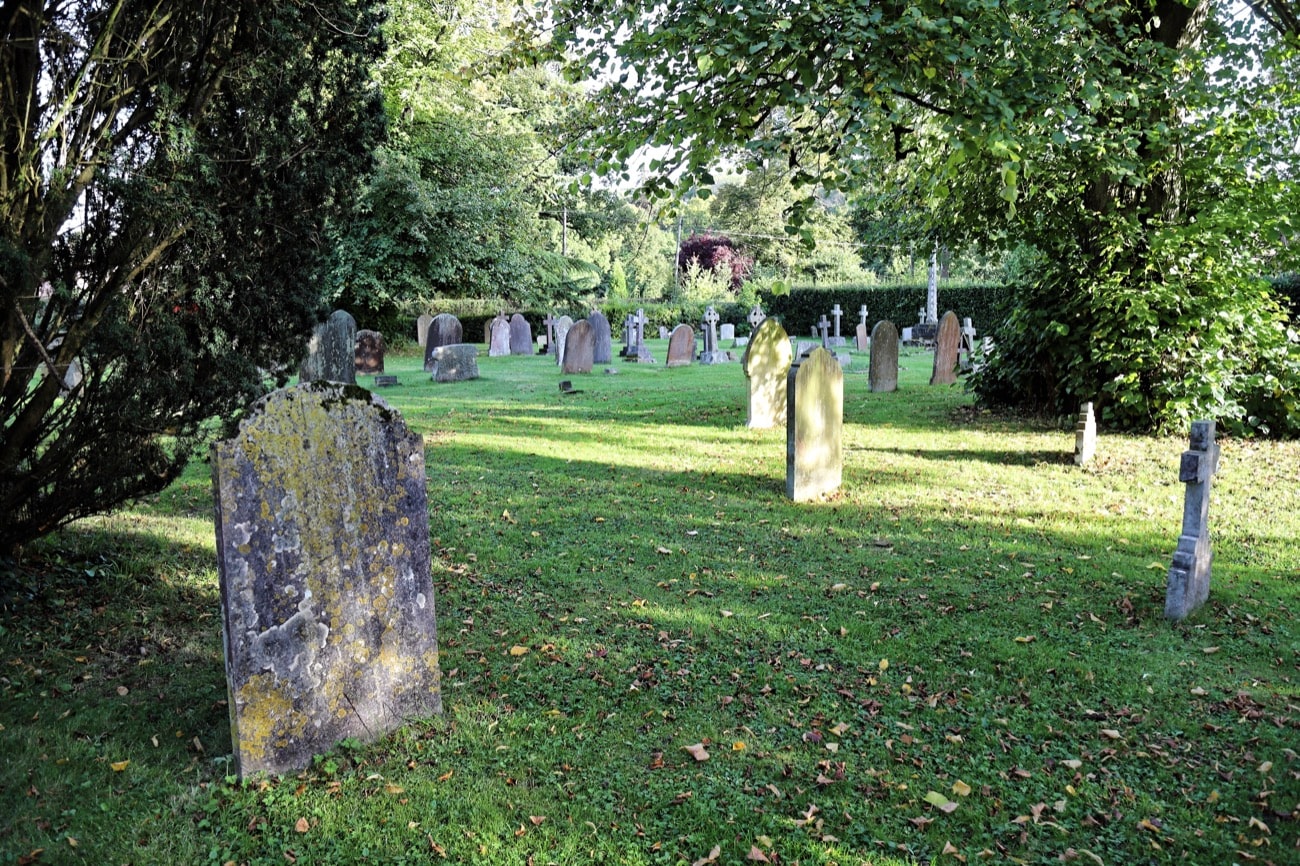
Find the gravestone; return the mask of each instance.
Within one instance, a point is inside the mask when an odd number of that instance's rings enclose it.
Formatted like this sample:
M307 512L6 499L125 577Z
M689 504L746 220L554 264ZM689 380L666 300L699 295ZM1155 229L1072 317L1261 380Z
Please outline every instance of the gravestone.
M308 352L300 367L299 382L329 381L355 384L356 379L355 354L357 328L353 317L345 311L337 310L330 315L327 321L316 326L308 345Z
M669 329L665 326L660 325L658 328L659 339L664 340L669 339L670 335Z
M815 335L820 335L821 345L824 348L829 348L830 344L830 339L829 332L830 324L826 317L823 313L816 326L816 331Z
M843 369L826 348L816 347L806 358L796 359L787 374L787 461L786 496L793 501L806 501L836 490L841 484L842 472Z
M734 341L736 338L735 325L731 323L722 323L719 327L719 341Z
M425 357L424 368L425 372L432 372L433 359L432 354L436 348L447 345L461 344L463 340L463 330L460 322L453 314L441 313L434 317L428 328L425 349Z
M624 346L620 351L620 355L626 358L630 358L635 355L636 335L636 316L632 313L627 313L624 318Z
M973 325L972 319L968 317L962 319L961 336L959 355L959 368L964 372L970 372L973 368L973 361L977 332Z
M834 346L843 346L846 342L841 333L841 319L843 311L837 302L832 309L832 314L834 325L834 332L830 339L829 345Z
M452 382L472 380L479 377L479 369L477 364L478 348L475 344L460 343L437 347L432 350L430 371L432 380L438 382Z
M571 317L563 314L555 323L556 353L557 365L562 366L566 344L567 336L573 325L573 321Z
M947 311L939 322L935 344L933 369L930 385L948 385L956 383L958 359L961 336L959 319L953 311Z
M867 324L868 309L866 304L861 305L859 310L860 320L859 324L863 326Z
M706 311L701 324L704 338L704 346L699 359L701 364L711 364L726 363L733 360L729 352L718 350L717 326L720 318L714 307L709 306Z
M855 349L860 352L867 351L870 345L869 336L867 325L863 322L856 325L855 342Z
M423 314L417 320L416 325L418 345L424 349L427 345L427 338L429 329L434 317L428 314Z
M345 738L372 740L413 719L441 713L439 661L429 543L425 461L422 441L381 398L355 386L319 382L274 392L257 402L235 438L214 444L212 462L224 650L232 744L238 774L295 772Z
M1218 471L1219 447L1215 439L1215 422L1211 420L1192 421L1189 449L1182 454L1178 479L1186 484L1182 529L1168 574L1165 610L1166 618L1176 621L1183 620L1207 600L1211 576L1212 556L1208 519L1212 477Z
M593 364L607 364L612 362L612 335L610 323L605 315L598 311L593 311L586 319L592 328L594 340L593 357Z
M792 364L793 352L790 339L781 324L776 319L763 319L753 334L742 358L742 367L749 383L749 396L746 426L757 429L764 429L785 424L787 405L787 375Z
M499 357L511 355L511 329L509 320L502 315L498 315L489 324L489 357Z
M591 373L593 365L595 337L594 329L586 319L577 321L568 331L565 344L562 368L562 372L568 374Z
M1097 435L1097 431L1092 402L1085 402L1082 407L1076 426L1076 437L1074 457L1074 464L1082 466L1092 461L1095 454Z
M872 331L870 343L869 386L871 392L891 392L897 389L898 375L899 337L898 332L893 323L887 320L883 320L875 325Z
M547 330L546 337L546 354L551 355L555 355L555 344L554 327L556 320L554 314L548 314L544 321Z
M693 362L695 353L695 331L693 327L684 323L676 326L670 335L666 363L666 367L676 367L689 365Z
M524 316L517 312L509 319L509 353L513 355L532 355L533 341L531 327Z
M358 330L356 337L354 360L355 372L360 375L376 375L384 372L384 361L386 348L383 336L380 332L372 330Z
M767 316L759 305L756 305L751 308L747 317L747 320L751 328L751 334L757 329L759 325Z
M656 363L646 344L644 331L648 318L642 309L638 309L634 323L634 336L635 344L633 356L628 359L640 363Z

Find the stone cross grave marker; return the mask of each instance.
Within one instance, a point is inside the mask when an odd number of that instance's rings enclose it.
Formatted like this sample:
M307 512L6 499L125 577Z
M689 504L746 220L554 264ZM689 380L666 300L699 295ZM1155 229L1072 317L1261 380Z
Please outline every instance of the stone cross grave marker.
M238 774L295 772L345 738L372 740L412 719L441 713L439 662L429 543L425 463L422 439L379 397L355 386L317 382L271 393L256 404L235 438L214 444L212 455L220 593L232 744Z
M654 359L645 342L644 329L649 320L642 308L637 310L635 325L635 360L639 363L654 363Z
M452 314L442 313L434 317L427 332L424 367L425 372L432 372L433 359L432 354L434 349L446 345L462 344L463 340L463 330L461 322Z
M612 360L612 337L611 328L608 318L598 310L593 310L586 319L592 327L594 337L593 364L609 364Z
M555 342L554 327L556 319L552 313L548 313L544 321L547 329L547 355L555 355Z
M834 321L834 332L833 336L837 339L842 339L841 334L841 319L843 312L839 304L836 303L831 311Z
M684 323L677 325L671 333L666 361L666 366L671 367L688 366L694 361L695 349L695 331L692 326Z
M940 321L936 337L931 385L948 385L956 383L959 348L961 338L959 321L954 311L947 311Z
M511 355L531 355L533 350L533 338L530 324L521 313L516 313L509 319L509 349Z
M624 340L625 344L621 354L625 357L635 357L636 331L636 318L634 313L627 313L624 319Z
M1182 529L1168 574L1165 613L1168 619L1178 621L1184 619L1203 604L1208 597L1212 563L1212 551L1209 533L1208 518L1212 479L1218 468L1220 450L1215 438L1215 422L1211 420L1192 421L1189 448L1180 458L1179 481L1186 483Z
M383 373L386 347L382 333L372 330L358 330L356 336L354 355L354 366L356 374L365 375L375 375Z
M328 381L355 384L356 368L355 354L357 330L355 320L347 311L335 310L325 322L317 325L309 342L307 355L300 365L299 382Z
M702 320L703 328L703 338L704 342L703 351L709 354L717 350L717 338L716 327L720 318L714 307L710 305L707 308Z
M816 333L820 335L822 347L824 348L829 347L829 332L830 324L825 314L823 314L817 324L817 328Z
M859 310L860 320L859 324L865 326L867 323L868 310L867 306L865 304L861 305Z
M869 383L871 392L891 392L897 390L899 335L893 323L887 320L882 320L875 325L871 333L870 346Z
M589 320L583 319L573 324L566 334L562 367L562 372L566 374L591 373L593 365L595 334Z
M1095 454L1097 437L1097 429L1092 402L1085 402L1082 407L1076 426L1076 436L1074 456L1074 464L1081 466L1085 465L1092 461Z
M787 407L787 376L793 360L793 350L788 334L776 319L763 319L752 335L742 358L742 367L749 383L749 396L746 426L757 429L765 429L785 424Z
M759 324L766 318L766 316L760 305L756 305L751 308L748 315L747 320L751 327L751 333L758 328Z
M836 490L841 485L842 476L843 369L828 349L817 347L805 358L796 359L787 375L787 461L786 496L793 501L806 501Z

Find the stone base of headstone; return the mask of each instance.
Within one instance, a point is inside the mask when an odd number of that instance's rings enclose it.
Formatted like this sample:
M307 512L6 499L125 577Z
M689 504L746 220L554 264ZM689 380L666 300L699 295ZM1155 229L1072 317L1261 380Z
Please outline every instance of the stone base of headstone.
M932 342L937 338L939 326L937 322L928 322L914 325L911 329L911 340L919 342Z
M626 358L627 362L652 364L657 363L655 358L651 354L648 348L643 343L638 349L635 355L631 355Z
M1082 466L1088 464L1093 458L1095 454L1097 438L1097 431L1092 402L1088 402L1083 404L1076 426L1076 436L1074 458L1074 464Z
M847 345L847 339L843 337L838 337L832 336L827 338L827 345L830 347L842 347Z
M835 352L834 356L839 363L841 367L849 367L852 362L852 356L847 352Z
M732 363L736 360L729 351L714 351L712 352L702 352L699 359L700 365L711 365L728 363Z
M373 383L374 387L392 387L399 385L398 377L394 375L375 375Z
M732 344L733 348L746 348L749 343L749 338L745 337L737 337Z
M431 372L433 381L442 382L451 382L471 380L479 377L479 369L477 363L478 347L473 344L452 344L435 348L431 354Z

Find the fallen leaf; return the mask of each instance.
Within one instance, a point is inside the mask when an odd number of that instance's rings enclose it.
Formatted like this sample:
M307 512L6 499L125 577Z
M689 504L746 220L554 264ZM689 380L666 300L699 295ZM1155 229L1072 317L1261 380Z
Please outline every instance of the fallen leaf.
M119 696L125 696L130 693L127 687L118 685L116 691Z
M735 615L731 610L721 609L720 614L722 618L729 618Z
M954 793L961 797L965 797L970 795L972 791L971 787L966 783L959 779L953 784L952 789Z
M1077 759L1070 759L1060 762L1065 766L1071 769L1076 770L1080 769L1082 765L1081 761Z
M844 583L836 583L831 587L831 591L836 592L842 591L848 588L848 585Z
M1252 828L1256 828L1260 830L1265 834L1271 835L1271 831L1265 823L1255 817L1251 817L1248 823L1248 827Z
M830 732L838 736L843 736L849 729L849 724L841 722L830 728Z
M750 851L747 856L747 860L756 862L767 863L771 863L770 859L766 856L758 846L752 844Z
M710 756L705 746L701 742L683 747L697 762L702 762L708 760Z
M737 741L732 744L732 751L737 752L742 751L746 749L746 744L742 741Z
M1115 729L1102 729L1100 732L1103 737L1116 740L1121 739L1121 734Z
M721 852L720 846L715 845L706 857L697 860L692 863L692 866L704 866L716 862Z
M535 826L539 826L546 820L546 816L529 816L530 822Z
M949 814L956 810L958 803L949 800L946 796L939 792L931 790L923 797L924 801L933 805L946 814Z
M392 783L385 784L385 792L391 795L400 794L404 792L404 788L402 786Z
M528 647L519 645L514 645L509 651L509 655L517 657L522 656L526 654L530 651Z
M122 772L129 766L130 762L129 760L124 760L122 761L114 762L110 764L111 769L116 772Z
M295 831L301 834L309 831L310 825L308 820L304 817L300 817L295 824Z
M660 546L656 548L656 553L663 555L671 555L672 551L668 548Z
M910 823L912 823L920 829L923 830L931 823L933 823L933 819L928 817L917 817L908 819Z
M944 847L941 852L941 855L954 855L960 862L965 862L965 857L961 855L958 849L949 842L946 841Z
M450 770L445 773L437 777L437 782L444 782L450 779L454 774L454 770Z
M1035 636L1031 635L1026 636L1018 636L1014 638L1014 642L1025 644L1033 642L1035 640Z
M1262 762L1257 769L1257 772L1263 774L1267 773L1271 770L1273 765L1272 761L1266 761Z
M878 666L880 671L883 672L887 670L889 666L889 662L888 659L881 659Z
M1207 690L1199 686L1191 689L1191 694L1197 696L1204 696L1208 694Z
M1220 651L1220 647L1218 646L1204 647L1201 651L1205 654L1212 654L1216 653Z
M74 848L78 847L80 841L75 838L71 836L66 837L69 846Z

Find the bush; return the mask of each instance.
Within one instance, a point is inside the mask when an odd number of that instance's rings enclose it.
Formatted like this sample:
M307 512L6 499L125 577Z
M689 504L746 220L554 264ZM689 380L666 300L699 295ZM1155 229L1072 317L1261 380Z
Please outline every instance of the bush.
M808 333L823 314L828 316L837 302L843 311L842 333L850 334L858 319L859 307L864 304L868 307L868 325L888 319L901 329L918 321L918 311L925 308L927 292L926 284L884 286L848 285L826 288L796 286L787 294L778 294L770 290L759 290L759 301L767 315L779 318L789 333ZM987 284L939 286L939 314L952 309L960 318L971 318L980 335L997 337L1002 322L1009 312L1012 292L1008 287Z

